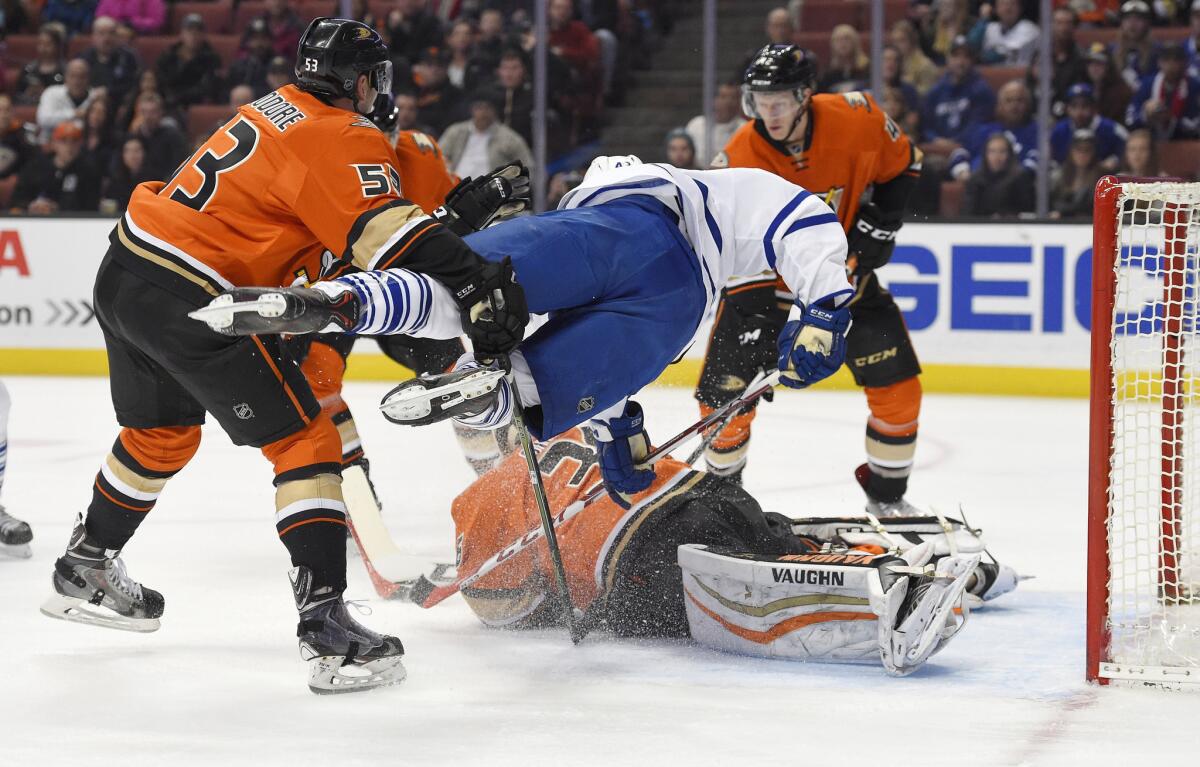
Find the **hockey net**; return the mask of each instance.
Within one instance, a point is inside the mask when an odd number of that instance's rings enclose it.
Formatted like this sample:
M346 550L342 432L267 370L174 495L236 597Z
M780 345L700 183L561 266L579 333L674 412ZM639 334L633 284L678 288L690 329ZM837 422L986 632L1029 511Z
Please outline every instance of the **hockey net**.
M1200 454L1198 412L1200 360L1197 337L1198 234L1200 230L1200 184L1105 178L1097 184L1094 216L1087 648L1088 678L1103 683L1116 681L1200 690Z

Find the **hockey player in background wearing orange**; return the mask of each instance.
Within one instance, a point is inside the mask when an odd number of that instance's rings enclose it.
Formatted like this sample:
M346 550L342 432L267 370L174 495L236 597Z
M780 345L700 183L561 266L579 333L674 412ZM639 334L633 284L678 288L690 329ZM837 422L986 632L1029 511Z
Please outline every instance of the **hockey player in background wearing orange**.
M397 683L405 678L401 640L368 630L348 614L342 595L346 585L345 507L341 490L341 441L285 344L276 336L230 338L188 318L189 312L235 286L288 286L316 281L348 264L363 270L405 264L414 290L450 292L464 331L476 346L504 354L520 340L527 317L524 297L505 265L486 262L449 228L401 195L394 149L368 117L379 93L391 92L391 64L387 47L374 29L353 20L317 18L302 35L295 66L296 85L286 85L245 106L166 181L137 186L96 276L95 309L107 346L114 410L122 429L94 482L92 501L76 525L65 553L54 563L53 592L41 610L50 617L133 631L155 631L165 608L163 595L130 578L119 555L173 476L185 467L198 449L206 413L214 417L235 443L258 447L275 468L277 534L290 554L301 657L309 663L309 688L318 693L350 692ZM315 298L309 314L336 314L338 301ZM506 308L481 316L483 296Z
M977 533L956 520L909 518L883 520L884 534L867 518L793 518L763 511L752 496L734 482L667 457L655 464L653 484L631 497L628 509L603 495L560 526L558 537L573 604L586 611L590 622L625 637L691 637L704 644L744 653L813 660L881 660L891 673L910 673L948 639L920 621L934 611L940 595L945 611L956 605L947 580L889 574L890 567L932 563L941 574L956 572L967 601L977 604L1011 590L1017 582L1012 569L977 559L984 546ZM522 456L512 455L458 496L452 504L460 573L474 573L481 564L540 523ZM502 628L535 628L558 624L562 616L547 550L540 543L518 553L461 591L467 603L485 625ZM591 432L576 427L545 444L538 458L552 510L562 510L586 494L601 478ZM928 629L930 646L910 657L894 650L903 643L913 648ZM910 588L918 589L908 601L902 598Z
M769 45L760 50L745 73L743 108L754 120L742 126L713 161L713 167L754 167L768 170L817 194L834 210L847 233L849 255L847 263L856 292L850 304L853 323L847 338L846 365L866 394L870 412L866 429L867 462L855 471L873 513L887 515L915 513L904 499L915 451L921 396L919 364L900 310L874 271L889 261L907 201L921 168L921 153L867 93L814 95L815 62L795 45ZM775 296L782 283L770 273L737 277L725 287L696 394L704 414L738 396L760 368L770 369L789 302ZM747 459L754 409L750 407L731 421L705 453L710 471L739 481ZM870 190L870 202L861 201Z

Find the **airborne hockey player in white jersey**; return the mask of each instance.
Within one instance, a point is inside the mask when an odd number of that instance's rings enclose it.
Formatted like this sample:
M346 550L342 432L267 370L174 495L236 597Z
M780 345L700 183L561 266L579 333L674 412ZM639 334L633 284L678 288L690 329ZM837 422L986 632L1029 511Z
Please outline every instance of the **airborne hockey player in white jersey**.
M800 389L831 375L842 363L850 319L845 304L853 293L845 273L846 237L829 207L806 190L757 168L694 172L625 158L598 158L580 186L563 199L559 210L505 222L464 238L476 253L501 264L505 276L519 285L503 304L494 301L487 315L499 348L510 341L527 312L549 315L548 322L523 341L508 359L532 434L544 440L587 421L599 437L599 460L606 488L615 499L646 489L654 473L638 464L649 446L639 404L627 399L653 380L690 345L729 276L775 269L789 286L794 304L778 343L782 383ZM453 337L463 333L464 321L449 291L420 275L396 268L354 274L305 289L228 291L194 316L229 334L311 332L331 327L362 334L405 334L427 337ZM476 428L496 428L509 421L513 395L504 373L470 362L443 376L419 378L401 385L384 399L384 413L396 422L423 424L451 417ZM487 337L476 337L473 348L479 361L498 356Z
M32 555L29 544L33 537L30 525L8 514L4 506L0 503L0 556L7 556L19 558L28 558ZM7 389L0 380L0 489L2 491L7 462L7 421L11 403Z

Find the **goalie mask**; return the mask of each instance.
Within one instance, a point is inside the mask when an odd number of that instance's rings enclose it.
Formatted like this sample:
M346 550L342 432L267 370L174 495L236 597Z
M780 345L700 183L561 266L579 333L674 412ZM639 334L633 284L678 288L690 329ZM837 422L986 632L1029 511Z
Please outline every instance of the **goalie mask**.
M742 104L744 112L755 119L767 121L771 118L770 109L791 110L793 103L786 95L791 95L797 108L791 125L780 140L786 140L802 116L809 96L815 86L816 72L815 58L810 53L795 45L787 44L770 44L759 50L744 74L742 90Z

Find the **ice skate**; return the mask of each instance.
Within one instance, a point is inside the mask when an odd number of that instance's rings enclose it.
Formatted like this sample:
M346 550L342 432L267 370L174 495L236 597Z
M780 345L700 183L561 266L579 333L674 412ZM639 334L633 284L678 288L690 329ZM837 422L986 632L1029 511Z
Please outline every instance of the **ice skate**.
M31 529L27 523L16 518L7 513L4 507L0 504L0 556L5 556L24 559L32 557L32 553L29 544L33 537Z
M955 608L963 608L963 596L969 580L981 560L979 554L943 557L935 566L927 564L932 555L932 543L925 543L905 553L904 558L914 566L884 567L897 575L907 578L907 583L901 582L894 588L885 583L883 603L878 624L881 660L888 673L894 676L905 676L912 673L943 647L964 625L969 608L960 609L961 616L955 613Z
M451 372L443 374L426 374L402 383L387 394L382 401L380 407L385 417L393 423L416 426L431 424L451 418L461 420L476 428L486 428L486 424L475 424L474 417L484 416L498 404L509 410L511 406L505 381L506 372L498 367L480 366L476 363L467 363Z
M972 609L982 606L984 602L991 600L1015 590L1020 581L1029 577L1022 578L1012 567L996 562L981 562L977 567L968 582L964 598Z
M867 497L865 508L868 512L879 518L896 517L913 517L926 516L927 512L922 511L902 497L895 499L884 500L873 497L867 489L867 483L870 470L868 465L864 463L855 470L855 476Z
M188 313L190 318L207 323L213 331L232 336L243 336L259 334L328 332L345 332L353 329L358 317L359 304L354 292L335 286L322 289L300 287L278 288L238 287L229 289L205 306Z
M361 691L398 684L406 678L406 671L402 661L404 650L399 638L375 633L360 624L350 616L340 593L335 593L328 587L312 589L312 571L305 567L296 567L289 572L300 617L297 633L301 658L309 663L309 687L315 694L335 694Z
M134 632L154 632L160 627L160 618L164 610L164 598L159 592L145 587L128 576L118 551L104 549L88 539L82 520L78 518L68 551L56 561L52 581L54 594L41 605L41 613L52 618Z

